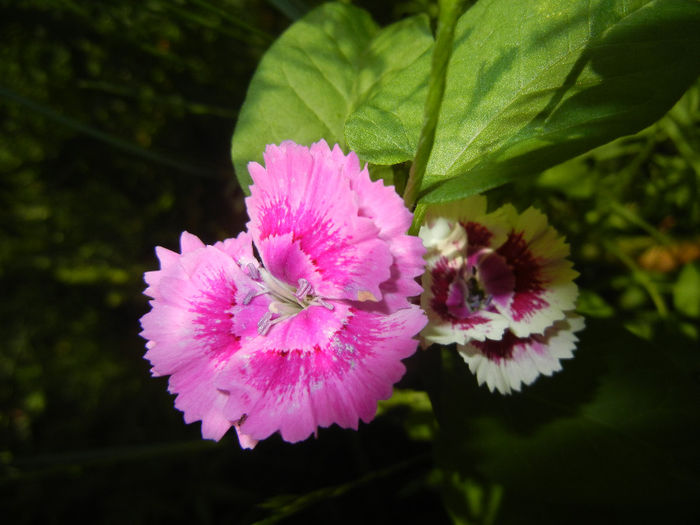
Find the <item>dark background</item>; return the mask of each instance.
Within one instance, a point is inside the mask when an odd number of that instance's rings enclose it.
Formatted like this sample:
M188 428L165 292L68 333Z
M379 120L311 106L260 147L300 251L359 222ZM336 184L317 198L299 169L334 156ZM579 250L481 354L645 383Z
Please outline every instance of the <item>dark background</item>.
M318 438L290 446L274 435L252 451L241 451L233 433L217 444L201 440L199 424L185 425L167 390L167 378L150 379L138 320L147 310L142 273L157 268L154 245L175 249L182 229L192 232L208 243L236 235L248 220L229 156L231 134L251 76L263 52L279 33L315 2L210 0L0 1L0 468L0 514L4 523L62 523L83 516L96 523L246 523L287 518L289 523L448 523L439 492L443 488L453 513L501 485L488 477L501 471L506 489L498 513L504 523L596 521L692 520L696 515L688 495L698 486L697 470L673 470L679 461L698 467L691 445L697 442L697 421L667 423L675 438L660 433L648 442L656 450L668 442L682 447L682 456L644 463L647 476L667 475L680 484L675 496L644 505L629 497L617 503L592 490L592 512L576 514L581 505L541 494L541 500L508 488L508 469L476 468L469 482L434 471L431 441L435 430L424 396L406 395L385 406L380 417L357 431L321 428ZM542 176L492 192L493 203L515 199L519 210L534 202L570 240L583 290L581 311L594 320L582 348L616 350L601 334L623 325L645 342L623 338L626 357L639 343L651 360L674 344L683 349L676 362L696 388L683 387L684 407L698 405L697 312L684 303L682 272L700 256L698 192L700 157L698 88L693 88L669 117L639 135L615 143ZM594 356L581 359L570 374L533 391L557 399L587 401L567 394L574 379L602 374ZM376 2L360 2L382 25L418 11L436 12L430 1ZM423 353L408 361L409 372L400 386L420 390L431 383L420 370L438 366ZM521 421L530 412L517 405L495 405L525 437L536 432ZM488 523L490 519L473 504L461 514L478 517L465 523ZM537 477L538 465L527 464L534 486L559 482ZM630 462L622 462L622 480L635 484ZM586 471L591 485L606 472ZM468 395L482 398L485 391L472 385ZM658 386L657 376L632 379ZM624 377L626 364L610 365Z

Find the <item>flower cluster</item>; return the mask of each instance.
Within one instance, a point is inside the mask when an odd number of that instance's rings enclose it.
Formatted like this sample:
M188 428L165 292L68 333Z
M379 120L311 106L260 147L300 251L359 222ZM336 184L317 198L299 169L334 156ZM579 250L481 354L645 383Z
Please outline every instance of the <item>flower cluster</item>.
M354 153L347 155L321 141L308 148L289 142L265 149L265 167L253 162L248 167L254 183L246 203L250 219L246 231L233 238L207 246L191 233L182 233L180 253L157 247L161 268L145 275L152 308L142 319L142 336L148 340L146 358L151 362L153 375L169 375L169 391L177 394L175 406L184 412L186 422L202 421L202 435L219 440L232 425L237 431L241 445L249 448L277 431L288 442L300 441L331 423L356 429L360 419L366 422L374 417L377 400L390 397L393 385L405 371L401 360L416 352L416 335L427 323L423 311L407 299L422 291L415 279L423 272L424 249L419 238L405 235L413 217L392 188L371 180Z
M571 358L577 339L574 333L584 327L583 319L573 312L578 291L573 281L577 275L567 257L569 253L568 246L552 227L548 226L546 217L532 207L520 214L509 204L491 213L486 212L486 198L479 196L437 207L427 212L425 223L419 234L427 249L421 304L428 315L429 323L421 334L426 341L444 344L457 343L458 350L481 384L486 383L489 389L509 393L531 383L541 374L549 375L561 369L560 359Z

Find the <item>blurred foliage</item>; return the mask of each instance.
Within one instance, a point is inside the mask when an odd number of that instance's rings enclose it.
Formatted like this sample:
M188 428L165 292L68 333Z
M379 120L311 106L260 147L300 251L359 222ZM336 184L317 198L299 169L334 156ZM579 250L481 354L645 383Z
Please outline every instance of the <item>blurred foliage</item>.
M547 211L550 220L569 240L581 290L578 310L588 318L575 358L553 379L542 379L513 401L496 399L461 377L465 367L451 355L444 355L442 373L451 375L456 393L433 388L442 398L467 397L477 406L466 416L447 418L460 429L444 429L439 438L443 465L456 457L465 458L465 465L447 464L458 473L479 473L484 483L498 481L504 484L504 503L499 514L501 523L535 523L577 508L577 521L603 520L642 523L692 523L700 514L692 501L700 489L700 453L697 448L700 393L700 357L699 346L700 290L698 267L700 256L700 85L693 86L662 120L636 135L620 139L542 173L535 182L524 180L492 193L492 205L513 200L522 208L532 205ZM450 434L469 437L451 443ZM454 410L449 401L442 401L446 411Z
M261 54L290 20L318 2L231 0L115 0L108 3L66 0L0 0L0 315L3 337L0 361L0 504L3 518L12 523L56 523L87 515L96 523L252 523L258 520L323 523L376 522L554 523L634 517L639 521L666 521L663 514L685 520L698 516L687 496L698 485L697 418L688 412L700 400L697 362L700 273L700 88L692 88L664 119L636 136L622 138L532 179L517 181L490 194L492 205L513 200L520 209L537 205L570 241L582 291L580 309L590 320L577 356L554 379L544 378L521 397L490 397L463 368L463 390L450 402L467 416L463 447L472 447L461 464L433 471L430 439L443 434L422 391L436 381L424 371L439 368L439 353L421 352L411 359L397 395L380 406L380 417L357 432L322 428L318 439L292 446L273 436L252 452L240 450L233 435L216 444L200 440L198 425L185 425L166 391L166 379L150 379L137 319L147 310L141 274L155 267L154 245L174 247L183 228L210 242L237 234L247 219L228 155L236 114ZM358 2L382 24L425 10L434 18L434 3L414 0L395 3ZM565 450L583 417L592 413L614 430L581 434L588 447ZM604 486L619 482L620 500L612 501L586 463L592 456L600 478L607 460L620 470ZM650 480L668 485L655 503L632 498L636 486ZM580 483L571 486L565 475L571 457ZM551 435L566 437L551 456ZM592 510L579 515L584 495ZM578 500L558 497L569 487Z
M529 180L518 181L514 186L494 193L499 202L516 201L522 208L531 205L547 211L551 222L567 236L580 277L578 281L583 288L578 310L588 317L615 317L636 333L651 339L653 319L663 318L694 340L698 339L698 306L700 290L697 285L697 261L700 256L700 85L695 84L661 121L634 136L624 137L540 174L534 186Z

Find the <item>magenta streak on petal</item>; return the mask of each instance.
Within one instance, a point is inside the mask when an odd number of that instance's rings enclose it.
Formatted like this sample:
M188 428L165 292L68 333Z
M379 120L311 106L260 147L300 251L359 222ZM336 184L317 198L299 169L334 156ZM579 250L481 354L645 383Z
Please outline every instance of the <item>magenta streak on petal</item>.
M453 317L450 313L447 307L449 288L457 275L457 270L449 266L447 259L443 257L435 263L434 267L431 271L432 283L431 288L431 292L433 296L430 302L431 309L445 320L452 321Z
M196 314L194 321L194 338L201 342L209 358L218 362L226 361L230 356L240 348L240 338L232 333L232 316L230 312L235 304L236 287L232 281L227 279L223 273L220 273L209 281L209 286L201 292L199 296L192 299L190 311Z
M492 297L494 303L503 307L508 307L514 291L515 283L515 278L511 269L507 263L504 257L494 252L484 253L479 259L478 257L477 272L478 279L486 294Z
M511 306L512 316L514 321L518 322L530 316L535 312L549 307L549 303L540 297L538 292L524 292L522 293L517 293L514 297Z
M322 218L303 205L293 210L285 201L259 205L256 220L260 228L260 239L256 242L266 265L277 278L284 279L292 286L296 286L299 278L307 278L311 283L317 295L327 298L343 298L357 300L361 291L370 294L377 299L381 298L380 284L388 279L393 258L387 243L376 236L378 228L367 218L356 218L353 224L338 224ZM309 275L295 274L291 280L286 276L277 274L267 260L279 255L267 250L265 246L271 239L291 237L285 244L291 249L296 245L312 265L319 278Z
M490 360L498 363L512 359L517 346L524 346L529 344L533 341L533 337L519 338L513 334L509 329L503 335L501 340L470 341L470 344L478 349L486 357Z
M260 393L257 402L248 409L248 416L241 425L241 431L257 439L263 439L279 429L285 440L292 442L303 440L311 434L321 422L316 420L310 399L311 391L325 386L325 382L331 378L343 378L356 363L352 356L355 351L354 347L343 348L333 352L321 349L317 344L312 351L291 350L283 349L255 353L254 358L249 361L245 375L245 386L251 391ZM334 399L332 411L338 423L344 426L356 426L357 418L350 398L346 400Z
M467 249L467 255L470 256L485 247L489 247L492 236L493 238L493 233L487 228L481 224L470 221L466 223L460 223L467 233L467 240L468 244Z
M296 288L301 279L307 280L313 289L322 285L323 279L315 264L302 249L298 241L293 241L293 233L271 236L258 242L258 248L264 261L264 267L274 277L288 286Z
M512 271L515 278L514 294L511 310L513 320L517 322L529 317L534 312L548 307L549 303L541 297L545 290L542 285L540 270L541 266L535 258L523 236L523 232L517 233L512 231L502 246L497 249L497 253L504 257Z
M291 239L287 242L290 246L298 241L301 251L309 257L317 272L322 276L329 274L333 277L347 273L347 268L357 266L358 262L354 255L356 251L350 247L352 241L340 233L338 226L328 219L320 217L315 210L302 207L292 209L290 204L285 200L268 203L259 209L257 220L260 226L260 232L259 243L271 237L279 237L291 233ZM295 275L293 280L287 284L295 285L302 275ZM281 275L275 275L279 278L286 278ZM265 266L270 267L265 260Z
M461 278L457 277L449 284L446 302L447 309L450 315L458 319L463 319L469 316L471 313L466 304L469 293L467 285Z
M303 206L293 207L286 198L279 198L270 201L266 201L260 206L256 220L259 226L259 240L263 240L272 235L276 236L293 233L292 242L300 240L305 253L322 253L327 249L328 237L339 240L338 228L328 217L321 217L316 209L310 209Z
M417 343L411 336L425 325L425 316L416 306L388 316L353 310L347 323L323 344L314 346L312 350L284 350L254 351L241 368L233 369L226 380L237 385L258 399L244 408L248 416L240 425L240 431L256 439L263 439L278 429L285 440L293 442L305 439L319 426L327 426L336 423L343 427L357 428L359 419L370 421L376 410L376 400L390 397L393 385L406 370L400 360L415 352ZM244 409L238 407L237 397L232 394L230 400L232 413L239 413Z

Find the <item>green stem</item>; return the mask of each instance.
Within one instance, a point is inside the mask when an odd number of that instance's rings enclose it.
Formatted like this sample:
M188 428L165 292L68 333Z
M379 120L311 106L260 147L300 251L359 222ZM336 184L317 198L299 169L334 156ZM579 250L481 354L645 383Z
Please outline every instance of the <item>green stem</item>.
M427 209L427 205L420 203L418 203L414 212L413 219L411 226L408 233L411 235L417 236L419 232L420 227L423 223L424 219Z
M462 7L463 0L439 0L439 11L436 41L432 57L431 71L426 102L424 109L424 118L415 158L411 168L409 177L404 195L404 202L408 208L412 209L416 203L433 145L439 115L445 88L447 68L452 51L455 27Z

